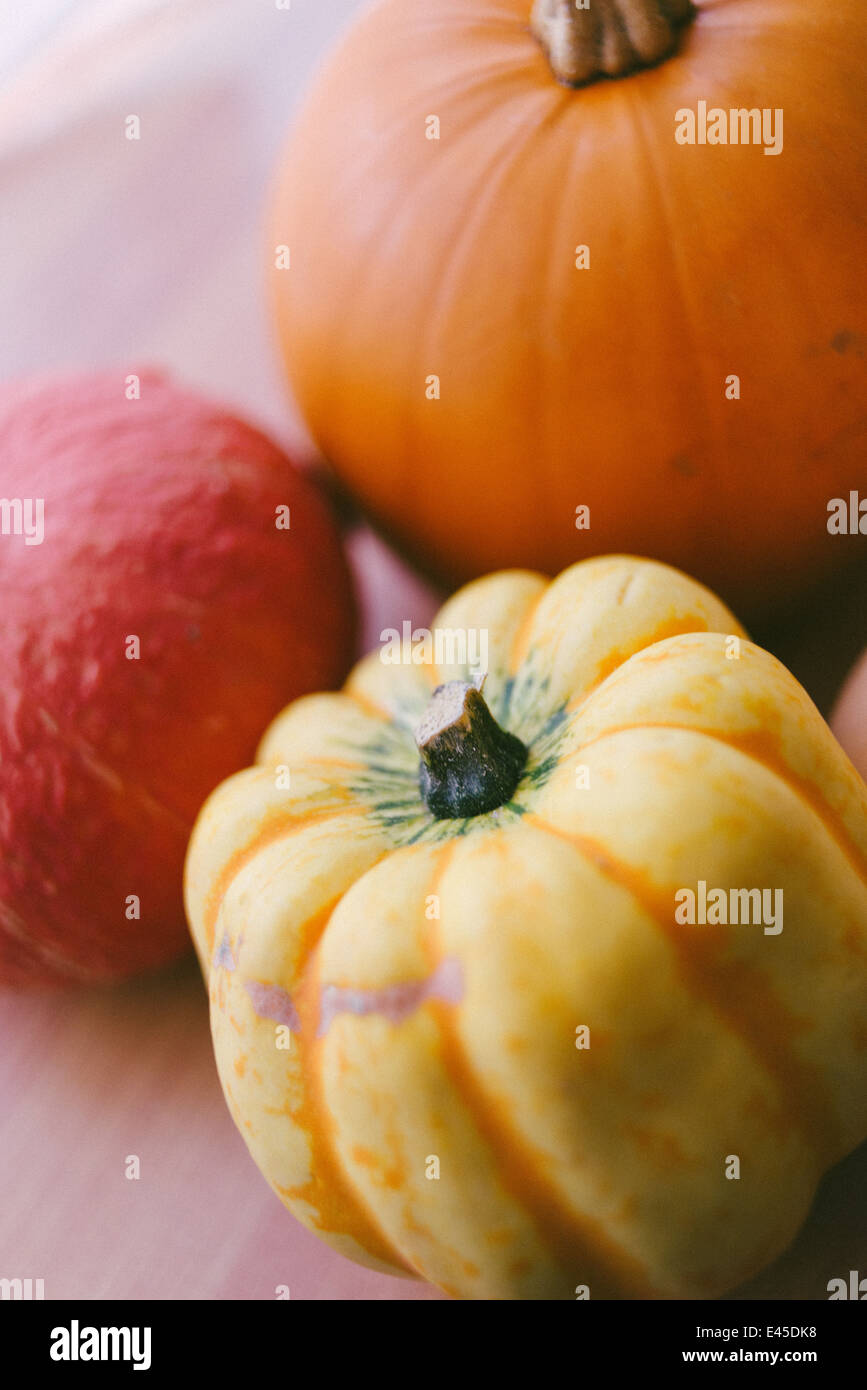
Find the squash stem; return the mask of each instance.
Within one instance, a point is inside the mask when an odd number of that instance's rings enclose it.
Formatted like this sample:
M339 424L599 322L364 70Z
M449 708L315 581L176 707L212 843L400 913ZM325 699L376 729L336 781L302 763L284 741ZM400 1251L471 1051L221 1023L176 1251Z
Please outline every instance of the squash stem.
M482 695L480 685L452 681L437 687L415 734L420 756L419 780L422 796L430 812L438 819L465 818L483 814L503 805L513 795L527 759L527 749L517 737L501 728L493 717Z
M572 87L581 86L602 77L617 77L657 64L675 49L681 28L691 20L695 12L692 0L535 0L531 21L531 29L544 48L557 81Z

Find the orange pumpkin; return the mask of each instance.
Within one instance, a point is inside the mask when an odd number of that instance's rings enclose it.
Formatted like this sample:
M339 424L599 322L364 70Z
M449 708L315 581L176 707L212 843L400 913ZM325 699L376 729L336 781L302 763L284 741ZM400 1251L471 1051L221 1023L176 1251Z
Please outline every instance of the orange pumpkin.
M516 563L550 572L587 555L622 549L652 553L697 575L749 613L848 556L847 542L827 535L827 501L865 482L867 451L867 279L863 274L867 202L867 11L862 0L696 0L594 0L588 11L554 0L494 0L379 0L348 33L313 89L281 165L270 221L272 247L287 246L271 274L276 316L290 382L318 444L385 532L428 569L452 581Z

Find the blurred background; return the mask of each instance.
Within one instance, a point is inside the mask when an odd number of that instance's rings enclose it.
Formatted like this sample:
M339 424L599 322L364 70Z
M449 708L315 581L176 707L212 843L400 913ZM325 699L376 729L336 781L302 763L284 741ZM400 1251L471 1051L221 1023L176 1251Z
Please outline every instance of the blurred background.
M363 0L205 0L34 0L3 6L0 16L0 378L66 366L167 367L182 381L228 403L297 454L312 451L285 392L265 310L262 212L270 174L294 108L320 59ZM192 959L167 973L112 990L23 997L0 993L0 1278L43 1278L46 1298L271 1299L280 1284L302 1299L437 1299L441 1295L418 1284L369 1273L334 1255L290 1217L259 1176L223 1104L211 1052L205 992ZM826 1278L867 1266L867 1220L863 1200L867 1161L863 1149L826 1179L810 1222L792 1250L739 1296L824 1298ZM863 640L863 593L847 583L830 606L840 623L831 630L825 595L756 635L788 662L825 711ZM373 646L384 626L429 622L439 599L362 526L353 525L350 547L365 616L361 647ZM125 121L137 115L142 138L126 139ZM125 1178L126 1159L140 1158L140 1180Z
M266 251L262 218L270 177L294 109L321 58L363 2L354 0L276 0L37 0L0 9L0 378L55 368L158 365L245 415L297 455L313 453L303 426L288 398L265 309ZM363 591L364 648L375 644L391 613L423 619L437 607L431 594L359 527L351 544ZM141 139L127 140L125 122L131 114L140 120Z

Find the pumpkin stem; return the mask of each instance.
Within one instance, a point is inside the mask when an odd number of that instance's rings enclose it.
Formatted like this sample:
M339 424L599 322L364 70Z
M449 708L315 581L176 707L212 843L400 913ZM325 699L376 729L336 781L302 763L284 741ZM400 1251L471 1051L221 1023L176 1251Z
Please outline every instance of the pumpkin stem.
M527 758L527 750L519 739L501 728L491 714L482 694L483 678L473 685L457 680L438 686L415 733L420 756L419 779L422 796L429 810L438 819L473 817L495 809L509 800L514 792Z
M532 30L544 48L555 76L562 84L577 87L603 76L616 77L656 64L674 50L681 27L695 15L692 0L535 0L531 21Z

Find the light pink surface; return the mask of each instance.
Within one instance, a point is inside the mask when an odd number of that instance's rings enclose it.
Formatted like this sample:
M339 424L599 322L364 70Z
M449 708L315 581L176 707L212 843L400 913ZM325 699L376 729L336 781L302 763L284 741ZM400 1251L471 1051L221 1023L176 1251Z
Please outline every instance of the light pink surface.
M316 59L358 5L358 0L293 0L288 12L267 0L40 0L5 7L0 42L0 377L46 367L155 363L233 404L285 442L300 444L304 431L287 407L264 312L261 212L267 177L293 106ZM205 992L192 959L171 971L112 991L0 999L0 1277L43 1278L47 1298L274 1298L277 1285L288 1285L293 1299L395 1299L440 1297L417 1284L370 1273L338 1257L290 1218L253 1165L222 1101L211 1052ZM755 1297L824 1297L827 1280L867 1266L867 1147L829 1176L808 1226L791 1251L744 1292ZM351 543L365 604L365 647L405 618L423 624L435 609L434 595L363 531ZM126 141L123 122L130 113L141 117L142 139ZM129 1155L141 1159L140 1180L124 1177Z
M44 1278L46 1298L273 1299L278 1285L288 1285L292 1299L392 1299L440 1297L417 1282L377 1275L340 1258L290 1216L259 1175L228 1113L217 1080L210 1043L206 995L196 966L190 961L175 970L112 991L39 998L3 998L0 1073L0 1277ZM132 1154L140 1158L140 1179L127 1180L124 1164Z

